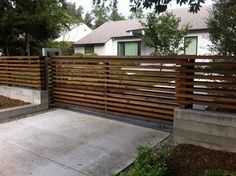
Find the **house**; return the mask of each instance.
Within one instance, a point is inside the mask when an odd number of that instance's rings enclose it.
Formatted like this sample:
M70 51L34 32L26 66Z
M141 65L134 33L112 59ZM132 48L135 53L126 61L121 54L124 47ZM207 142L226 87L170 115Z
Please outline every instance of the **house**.
M134 20L111 21L104 24L83 38L78 41L75 45L75 52L78 53L88 54L89 53L96 53L99 55L149 55L155 50L147 46L146 46L144 29L140 21L145 22L145 19L139 20L138 18ZM181 18L181 25L186 24L190 24L189 34L184 38L191 41L189 46L185 50L185 54L194 55L201 55L210 54L209 47L211 43L209 39L209 35L206 22L209 15L209 11L211 10L212 6L204 6L197 14L189 13L187 8L182 8L173 10L169 10L169 12L173 12L176 16Z
M73 44L87 35L93 31L85 24L83 24L77 25L79 24L75 24L69 27L71 29L65 28L61 31L60 37L55 40L55 41L62 42L60 41L65 41Z

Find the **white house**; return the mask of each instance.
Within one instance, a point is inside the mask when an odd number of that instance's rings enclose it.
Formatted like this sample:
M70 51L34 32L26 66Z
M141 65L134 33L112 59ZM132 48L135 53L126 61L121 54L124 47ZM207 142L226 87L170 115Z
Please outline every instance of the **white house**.
M96 53L99 55L150 55L154 50L146 45L144 32L143 27L140 22L141 20L134 19L136 20L111 21L104 24L87 35L78 41L75 45L75 53L84 53L82 54ZM179 9L171 10L176 16L181 18L181 25L186 24L186 23L191 25L188 35L185 38L191 41L190 45L185 49L185 54L194 55L201 55L210 54L209 47L211 43L209 39L209 35L206 22L208 16L212 6L204 6L197 14L189 13L187 8L183 8Z
M87 35L93 31L85 24L83 24L77 25L79 24L75 24L71 26L70 25L70 29L66 28L64 28L61 32L60 37L55 40L56 41L60 42L61 41L66 41L74 44L75 43L79 40L86 36Z

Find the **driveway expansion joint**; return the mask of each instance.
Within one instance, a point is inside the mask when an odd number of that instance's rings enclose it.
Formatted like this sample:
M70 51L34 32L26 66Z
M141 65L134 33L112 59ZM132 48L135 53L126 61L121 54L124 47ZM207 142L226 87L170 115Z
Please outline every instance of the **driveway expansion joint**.
M44 155L37 152L31 151L33 150L27 149L27 148L16 143L0 137L0 141L1 140L10 144L11 145L12 145L19 149L32 153L34 155L36 155L45 159L54 163L70 170L74 170L72 171L77 172L84 175L85 176L92 176L90 175L85 173L73 168L62 163L48 157Z

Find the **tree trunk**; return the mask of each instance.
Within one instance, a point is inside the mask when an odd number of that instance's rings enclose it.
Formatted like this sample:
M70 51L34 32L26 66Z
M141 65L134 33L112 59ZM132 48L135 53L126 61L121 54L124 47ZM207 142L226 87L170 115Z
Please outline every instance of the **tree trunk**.
M9 49L8 45L4 47L2 53L3 51L3 55L8 56L9 56Z
M26 32L25 36L26 44L26 55L30 56L30 37L28 33Z
M6 55L9 56L9 47L7 45L6 50Z

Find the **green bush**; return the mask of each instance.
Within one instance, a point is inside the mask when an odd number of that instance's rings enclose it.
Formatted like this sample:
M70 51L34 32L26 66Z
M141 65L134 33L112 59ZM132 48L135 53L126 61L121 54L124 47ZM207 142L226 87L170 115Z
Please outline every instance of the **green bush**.
M73 56L83 56L85 54L81 53L74 53Z
M64 41L59 42L55 41L50 41L47 43L47 47L52 48L60 48L62 50L62 54L65 55L72 55L74 50L73 49L72 45L68 42Z
M86 54L80 53L74 53L73 56L97 56L97 53L90 53Z
M126 173L122 174L122 176L163 176L167 175L168 168L167 167L166 160L166 156L163 156L164 152L160 155L156 154L153 151L153 150L148 147L139 147L137 151L137 157L134 163L134 164L133 168Z
M97 56L99 54L95 53L89 53L84 55L88 56Z
M204 174L204 176L236 176L236 173L229 172L225 172L220 170L206 170Z

